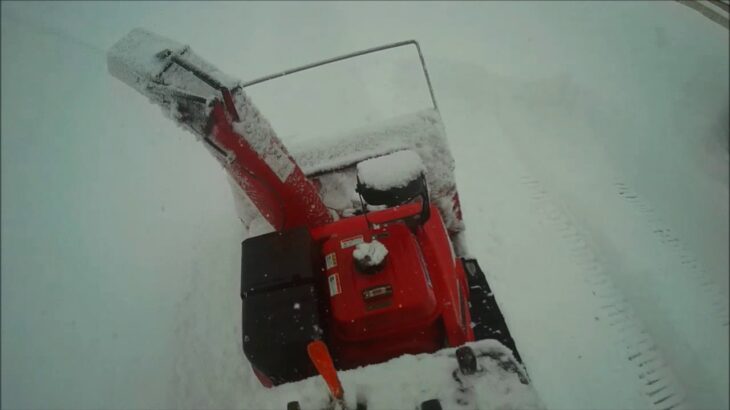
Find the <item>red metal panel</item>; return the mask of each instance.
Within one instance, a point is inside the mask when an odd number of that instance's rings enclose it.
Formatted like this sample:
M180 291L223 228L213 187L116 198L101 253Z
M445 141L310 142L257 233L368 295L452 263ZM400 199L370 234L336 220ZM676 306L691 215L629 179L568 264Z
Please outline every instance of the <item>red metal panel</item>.
M411 333L431 324L439 314L433 290L427 283L426 275L419 263L417 255L418 247L415 238L401 222L381 229L362 232L354 236L332 238L323 244L322 252L325 257L329 255L336 260L336 265L327 270L327 276L338 275L337 280L341 287L341 293L334 295L330 292L331 317L334 324L331 332L342 341L360 341L388 336L397 333ZM374 274L365 274L358 272L355 268L352 254L357 242L369 242L374 238L383 243L389 252L381 270ZM391 293L378 298L366 299L362 292L381 286L390 286Z
M245 138L234 130L222 102L216 102L211 113L213 123L212 138L219 147L233 155L233 161L226 166L228 171L271 225L277 230L287 229L302 226L311 228L332 222L332 218L318 194L317 189L287 153L287 158L291 163L292 170L283 182L267 163L247 142ZM269 143L275 146L282 152L288 153L281 142L274 136Z
M442 317L449 346L458 346L474 339L468 307L468 289L464 272L459 263L453 258L446 230L439 212L434 207L431 218L422 226L417 235L425 259L429 269L438 301L442 309Z
M329 299L329 342L339 368L348 368L381 362L408 353L413 354L436 351L444 346L444 340L452 347L474 339L468 307L468 290L463 269L453 258L445 227L435 205L431 205L432 217L414 234L401 219L419 214L421 204L409 204L359 216L352 217L310 230L314 239L321 242L324 273L322 290ZM372 275L359 273L354 266L352 253L357 243L370 241L374 238L384 244L389 252L381 271ZM364 292L384 286L390 287L382 296L367 301L364 297Z

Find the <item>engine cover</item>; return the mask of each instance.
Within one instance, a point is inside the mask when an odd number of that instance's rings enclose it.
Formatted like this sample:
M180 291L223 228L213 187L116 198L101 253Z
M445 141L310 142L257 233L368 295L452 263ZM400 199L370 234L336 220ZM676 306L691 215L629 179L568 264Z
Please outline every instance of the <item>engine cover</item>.
M343 237L338 235L326 240L322 246L326 270L326 296L330 298L329 336L335 359L340 368L349 368L379 362L407 353L434 352L443 346L443 330L438 320L440 311L430 275L415 236L403 222L397 222ZM358 244L377 240L387 248L388 254L379 270L373 273L359 271L353 258L353 252Z

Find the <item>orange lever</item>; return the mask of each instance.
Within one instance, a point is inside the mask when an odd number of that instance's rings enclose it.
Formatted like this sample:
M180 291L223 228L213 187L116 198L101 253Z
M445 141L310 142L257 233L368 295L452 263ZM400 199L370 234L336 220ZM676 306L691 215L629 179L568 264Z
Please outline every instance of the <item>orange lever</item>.
M310 359L321 376L322 376L329 388L331 393L335 399L342 400L344 397L344 391L339 379L332 359L325 344L319 340L315 340L308 344L307 349Z

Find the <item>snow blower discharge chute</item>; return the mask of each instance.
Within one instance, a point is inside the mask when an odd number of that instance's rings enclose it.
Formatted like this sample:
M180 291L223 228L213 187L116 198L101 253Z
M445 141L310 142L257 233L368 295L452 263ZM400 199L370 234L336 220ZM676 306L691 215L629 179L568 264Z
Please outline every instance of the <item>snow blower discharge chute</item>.
M183 45L137 28L114 45L108 53L108 67L111 74L162 107L166 114L198 137L231 177L234 196L263 219L272 232L248 238L242 244L241 290L243 350L261 383L267 387L300 380L317 374L319 366L307 351L327 351L337 371L380 363L405 354L432 353L447 347L472 346L474 341L493 338L510 350L501 356L527 382L515 344L478 262L464 256L463 225L453 173L454 166L421 52L415 40L397 43L315 63L244 84L228 77ZM280 76L395 47L416 46L434 107L383 125L388 131L339 141L339 149L324 145L318 155L291 154L243 89ZM357 201L350 206L328 204L324 190L333 180L344 181L337 189L349 190ZM475 372L475 358L484 352L466 350L457 355L464 372ZM252 224L251 213L238 213L244 224ZM355 140L352 151L340 149ZM327 158L326 162L316 163L310 158ZM327 178L336 173L343 178Z

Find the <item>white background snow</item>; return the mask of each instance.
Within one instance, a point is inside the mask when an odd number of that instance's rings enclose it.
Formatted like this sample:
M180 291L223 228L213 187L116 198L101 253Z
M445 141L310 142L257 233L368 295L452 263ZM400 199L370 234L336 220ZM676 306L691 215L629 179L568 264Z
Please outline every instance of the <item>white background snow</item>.
M287 400L259 387L240 350L239 246L246 233L237 221L225 174L202 146L138 94L107 74L105 50L134 27L144 27L187 45L231 76L246 80L297 65L388 42L416 38L422 45L452 149L471 253L478 257L497 296L544 406L556 409L668 408L674 403L690 408L728 408L728 30L676 2L360 3L113 3L2 3L2 408L283 408ZM377 110L377 97L388 93L358 77L359 85L370 87L370 100L356 103ZM321 92L337 95L342 83L325 84ZM299 121L313 117L291 112ZM281 116L271 113L274 128Z

